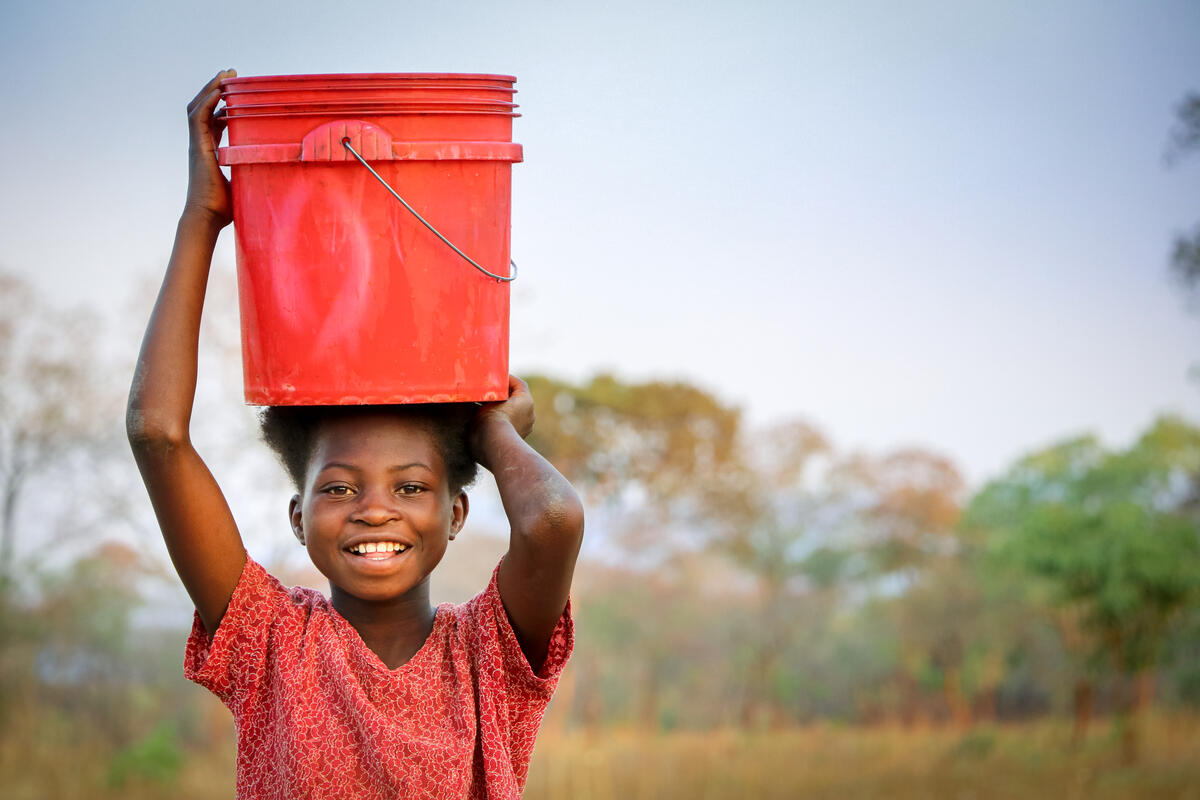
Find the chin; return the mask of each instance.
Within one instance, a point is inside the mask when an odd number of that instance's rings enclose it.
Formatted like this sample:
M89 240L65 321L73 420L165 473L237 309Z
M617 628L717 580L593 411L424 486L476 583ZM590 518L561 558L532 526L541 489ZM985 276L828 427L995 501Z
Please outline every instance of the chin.
M423 582L425 578L415 581L364 581L360 579L354 579L340 582L335 578L330 578L331 591L334 587L341 593L369 603L382 603L398 599L409 593Z

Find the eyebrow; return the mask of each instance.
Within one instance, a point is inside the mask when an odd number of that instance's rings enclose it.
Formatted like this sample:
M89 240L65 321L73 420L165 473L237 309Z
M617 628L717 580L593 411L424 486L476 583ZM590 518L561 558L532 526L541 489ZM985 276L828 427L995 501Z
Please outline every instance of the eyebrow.
M323 472L329 469L338 468L357 473L361 473L362 469L354 465L343 462L332 461L325 464L320 468L319 472ZM423 462L411 462L403 465L394 465L388 468L389 471L396 472L403 471L412 468L422 468L432 472L432 468Z
M335 462L329 462L321 466L318 472L323 472L330 469L338 468L353 472L360 472L359 468L353 465L341 462Z
M390 471L401 471L416 467L425 469L429 471L433 471L431 467L423 462L412 462L402 465L397 465L390 467Z

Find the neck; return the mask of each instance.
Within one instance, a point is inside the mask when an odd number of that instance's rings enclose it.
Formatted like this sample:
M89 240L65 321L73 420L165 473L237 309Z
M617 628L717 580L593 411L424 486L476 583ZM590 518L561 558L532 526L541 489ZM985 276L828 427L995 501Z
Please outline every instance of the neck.
M408 662L421 648L432 631L436 612L430 603L428 581L423 581L402 596L384 601L367 601L349 594L331 583L331 603L336 611L354 627L363 641L389 669L394 669Z

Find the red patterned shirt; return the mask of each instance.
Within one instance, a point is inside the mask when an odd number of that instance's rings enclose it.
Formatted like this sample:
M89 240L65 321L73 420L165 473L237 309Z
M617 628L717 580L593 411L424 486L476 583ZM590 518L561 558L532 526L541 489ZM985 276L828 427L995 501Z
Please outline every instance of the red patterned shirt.
M521 650L500 599L494 571L486 590L462 605L440 604L430 637L408 663L390 671L322 594L306 588L286 588L249 558L225 614L211 641L197 614L185 653L185 676L215 693L233 712L237 733L237 798L517 798L523 790L538 726L573 646L573 626L569 604L554 631L543 668L535 675Z

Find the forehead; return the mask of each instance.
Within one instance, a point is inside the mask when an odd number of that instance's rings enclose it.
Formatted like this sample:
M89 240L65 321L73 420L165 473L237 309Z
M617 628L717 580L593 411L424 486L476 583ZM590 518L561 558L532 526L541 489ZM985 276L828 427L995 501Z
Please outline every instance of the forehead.
M320 464L332 460L352 462L363 461L394 461L403 457L405 463L418 461L440 471L444 468L443 460L438 450L435 436L428 423L418 418L382 412L378 413L366 412L322 421L315 430L310 463Z

